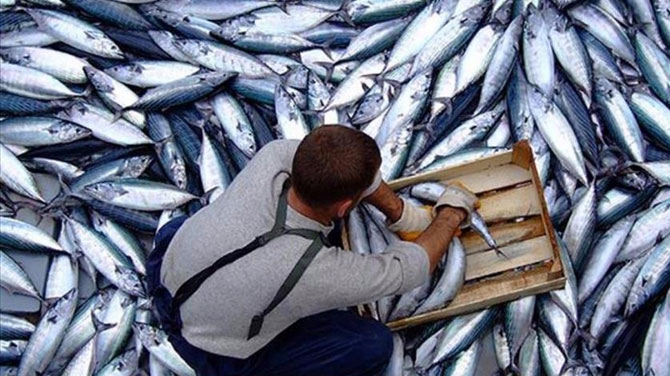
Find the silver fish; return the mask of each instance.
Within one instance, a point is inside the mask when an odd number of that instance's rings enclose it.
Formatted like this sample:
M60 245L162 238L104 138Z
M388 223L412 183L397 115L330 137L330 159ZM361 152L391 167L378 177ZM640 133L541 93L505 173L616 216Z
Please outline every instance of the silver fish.
M637 257L648 250L661 239L664 239L670 232L670 224L662 219L667 217L670 212L670 199L661 202L655 205L645 212L640 214L635 222L617 256L615 262L626 261Z
M257 147L252 126L247 116L239 103L234 97L229 94L224 92L214 97L211 103L215 114L227 135L244 154L251 158L255 154Z
M384 72L389 72L405 63L409 61L421 51L424 46L428 45L429 40L446 24L455 8L457 1L449 0L442 0L433 2L424 8L407 26L400 37L399 37L390 53Z
M52 359L58 347L73 316L76 306L77 289L73 289L55 302L44 314L31 337L20 362L18 376L32 376L44 372Z
M579 290L579 303L584 302L596 288L609 269L632 227L635 220L635 216L628 216L618 221L605 233L598 240L589 255L580 278L578 292Z
M38 70L50 75L61 81L82 84L88 81L82 69L90 64L82 59L60 51L48 48L32 47L15 47L1 51L0 55L7 62L20 65Z
M494 99L503 89L514 68L514 64L517 60L518 56L519 45L518 41L522 33L523 17L516 17L507 27L502 36L492 56L485 74L480 100L475 113L479 113L483 110L487 109L492 103Z
M438 309L448 305L459 291L465 281L466 259L465 249L458 238L454 238L451 242L447 255L447 260L442 274L432 290L423 303L418 307L414 313L416 315Z
M648 374L661 375L668 370L670 370L670 358L664 355L663 350L669 348L670 344L670 338L668 331L670 327L670 291L658 305L653 318L646 335L643 346L641 363L644 374Z
M67 230L77 248L77 250L85 255L102 275L119 288L135 296L144 296L144 289L138 275L134 270L131 263L116 247L111 244L100 234L78 221L67 217L66 222Z
M136 323L132 327L141 340L143 344L151 354L157 358L162 364L180 376L195 376L196 374L192 368L184 361L174 349L168 339L166 333L158 329L148 325Z
M189 76L198 72L199 67L191 64L169 61L140 60L127 64L114 66L105 70L106 73L118 80L126 84L139 87L146 88L158 86Z
M523 64L528 82L539 89L545 95L551 97L555 82L554 67L554 60L549 33L549 29L539 11L532 3L528 9L528 14L524 25L523 40Z
M632 284L628 297L625 304L624 317L627 318L634 314L650 300L662 292L664 288L667 288L670 277L670 237L666 237L663 241L658 244L649 254L645 261L645 256L640 258L644 263L639 273ZM639 262L636 260L630 262Z
M4 217L0 217L0 246L13 248L21 250L45 252L67 252L57 241L43 230L31 224L11 218ZM3 159L3 169L5 166L6 160Z
M41 296L28 275L16 261L3 251L0 251L0 262L3 271L0 276L0 286L12 294L19 294L41 299Z
M581 149L574 133L568 121L561 111L548 96L544 95L537 89L531 89L529 96L529 104L535 123L538 127L544 139L563 166L578 178L583 184L587 184L586 168L585 168L583 155Z
M97 183L88 186L83 190L90 196L105 202L118 206L130 209L150 211L155 210L160 210L173 209L196 198L196 196L168 184L149 181L141 179L126 178L120 180Z
M103 312L96 316L96 319L103 323L107 328L98 332L93 339L94 343L96 357L94 367L98 371L101 369L122 351L128 339L132 332L132 325L134 321L137 304L129 295L120 290L116 290L112 295Z
M87 95L87 92L75 92L69 88L52 76L41 71L31 68L9 63L2 61L0 67L3 73L0 77L0 89L14 94L21 95L36 99L49 100Z
M80 19L67 14L51 10L45 10L32 8L27 11L33 18L40 28L61 41L78 49L95 55L113 59L120 59L124 58L124 54L116 44L105 34L99 29L91 24Z
M35 325L22 318L4 313L0 313L0 339L29 339L35 329Z

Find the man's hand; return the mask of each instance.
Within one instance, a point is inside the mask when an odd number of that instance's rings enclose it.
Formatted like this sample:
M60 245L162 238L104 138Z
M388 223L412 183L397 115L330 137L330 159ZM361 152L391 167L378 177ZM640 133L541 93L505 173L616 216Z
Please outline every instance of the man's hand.
M430 225L414 242L423 247L427 254L429 259L430 269L431 273L433 272L443 255L448 250L448 246L454 236L458 236L460 233L459 227L465 218L467 218L467 214L465 210L448 206L438 208L437 214Z
M480 205L477 197L463 185L457 182L447 186L434 207L434 212L436 213L445 207L458 208L463 210L466 214L466 218Z

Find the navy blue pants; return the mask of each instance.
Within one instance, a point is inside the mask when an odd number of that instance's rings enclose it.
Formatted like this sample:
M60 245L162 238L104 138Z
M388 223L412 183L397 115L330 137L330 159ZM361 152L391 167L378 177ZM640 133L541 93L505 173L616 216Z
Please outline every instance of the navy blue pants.
M240 359L213 354L193 346L183 338L175 328L181 320L169 317L170 294L160 283L160 270L162 259L171 238L183 222L183 218L178 218L163 226L156 237L156 245L147 263L147 282L162 324L169 335L169 340L175 349L198 374L204 376L368 376L380 375L384 371L392 353L393 345L391 333L386 326L376 321L361 317L349 311L328 311L301 319L282 332L267 345L246 359Z

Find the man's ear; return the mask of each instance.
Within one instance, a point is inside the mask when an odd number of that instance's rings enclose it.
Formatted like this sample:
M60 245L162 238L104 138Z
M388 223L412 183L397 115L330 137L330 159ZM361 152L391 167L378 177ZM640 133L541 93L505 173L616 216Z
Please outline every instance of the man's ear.
M337 208L337 217L340 218L344 218L348 213L354 204L354 201L351 199L347 199L339 202Z

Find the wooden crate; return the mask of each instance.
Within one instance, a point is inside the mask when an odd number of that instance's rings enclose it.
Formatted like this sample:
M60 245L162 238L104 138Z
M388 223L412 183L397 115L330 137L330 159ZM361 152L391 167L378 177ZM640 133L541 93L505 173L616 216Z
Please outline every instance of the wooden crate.
M509 258L500 257L488 246L480 236L470 230L465 230L460 238L465 248L467 260L465 283L461 290L451 303L445 308L387 323L394 331L448 317L471 312L522 297L546 292L564 287L565 281L558 245L544 198L542 186L535 166L532 152L528 142L524 141L514 145L512 151L504 152L467 164L399 179L388 183L395 191L421 182L440 181L448 183L457 181L463 184L480 198L479 212L485 220L499 247Z

